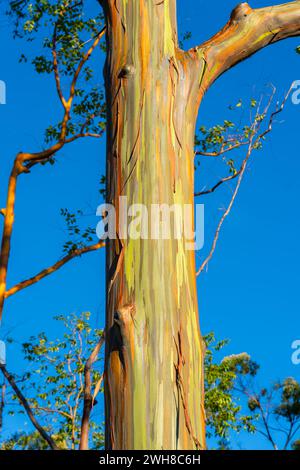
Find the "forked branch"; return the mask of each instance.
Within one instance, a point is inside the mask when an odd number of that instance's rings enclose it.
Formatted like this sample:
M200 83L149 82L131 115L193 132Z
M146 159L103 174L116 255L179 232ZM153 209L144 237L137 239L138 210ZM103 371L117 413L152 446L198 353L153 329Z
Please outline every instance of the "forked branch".
M207 195L212 193L218 188L225 183L230 181L236 178L241 174L243 167L244 166L242 166L239 171L238 171L233 174L223 178L220 180L213 186L210 189L201 191L194 194L195 197Z
M239 191L248 163L254 149L256 149L258 144L266 137L266 135L272 131L275 117L282 112L293 88L291 87L285 96L281 104L277 104L276 109L270 113L267 128L263 131L260 130L263 121L269 113L270 108L275 94L275 88L262 114L257 111L256 118L251 126L250 137L249 137L247 153L243 161L239 170L234 174L222 179L210 189L201 192L195 193L195 196L202 196L214 192L219 187L225 183L238 177L237 183L235 187L229 203L218 224L214 236L211 248L208 255L202 263L196 274L198 277L203 272L212 258L215 251L223 223L230 213Z
M45 150L36 153L20 152L15 158L9 179L7 193L6 208L0 210L1 215L4 217L0 256L0 320L1 322L4 306L5 298L15 292L24 288L36 282L49 274L60 267L78 254L74 253L71 258L66 258L57 263L54 267L44 270L38 275L22 283L11 290L9 295L6 293L7 274L15 215L15 207L17 184L19 175L30 172L30 169L37 164L47 162L59 151L66 145L82 137L101 137L103 131L98 134L89 132L85 129L88 123L84 123L77 135L68 138L68 126L71 116L71 111L76 92L76 87L78 79L86 62L88 61L92 53L105 33L106 27L101 30L93 40L92 45L80 60L74 74L70 87L68 100L65 99L62 91L58 65L57 40L57 26L55 26L53 36L52 52L53 62L53 67L58 95L64 109L64 113L57 142Z

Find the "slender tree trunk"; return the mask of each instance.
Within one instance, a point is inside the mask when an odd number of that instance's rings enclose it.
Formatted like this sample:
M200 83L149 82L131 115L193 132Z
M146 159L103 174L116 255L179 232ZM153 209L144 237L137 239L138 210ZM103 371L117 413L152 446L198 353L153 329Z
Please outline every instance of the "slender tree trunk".
M108 116L107 173L107 197L120 213L119 196L127 196L127 205L144 204L151 213L150 204L193 204L194 180L194 131L199 105L203 94L218 76L231 67L263 47L286 37L300 35L300 2L256 10L244 2L234 10L227 25L209 41L187 52L180 51L177 44L176 0L102 0L107 20L107 58L105 70ZM203 367L204 349L199 327L195 267L195 252L187 250L185 239L172 239L164 240L123 238L125 229L123 222L117 225L117 239L107 242L107 267L106 366L105 371L106 447L110 449L205 449L205 416L203 404Z
M198 323L198 315L194 251L187 251L184 239L176 240L168 240L118 240L109 243L107 250L107 314L106 385L106 446L115 449L189 449L205 447L204 412L201 405L203 397L203 346ZM108 159L107 164L108 200L118 208L119 196L127 196L128 205L136 203L143 204L151 211L150 204L193 204L194 172L194 134L198 107L199 83L195 82L193 70L199 64L177 49L177 39L175 1L155 2L154 1L109 1L106 12L108 19L108 56L105 70L108 102ZM122 227L116 226L119 238Z

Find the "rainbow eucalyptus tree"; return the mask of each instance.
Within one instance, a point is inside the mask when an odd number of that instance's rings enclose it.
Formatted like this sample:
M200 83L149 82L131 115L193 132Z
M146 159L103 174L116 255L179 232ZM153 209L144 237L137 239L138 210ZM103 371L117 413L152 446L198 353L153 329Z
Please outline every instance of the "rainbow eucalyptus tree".
M102 0L107 26L107 55L105 71L108 117L107 148L107 200L120 211L119 196L126 196L128 205L143 204L150 210L150 204L194 204L194 140L196 119L203 95L221 74L264 47L280 40L300 34L300 1L254 10L245 2L234 9L228 22L222 30L206 42L187 51L180 50L177 35L176 0ZM194 252L187 248L185 238L155 239L124 239L122 226L117 221L116 238L107 244L107 267L106 372L105 384L106 406L106 445L108 449L205 449L205 416L203 402L203 366L204 348L199 326Z

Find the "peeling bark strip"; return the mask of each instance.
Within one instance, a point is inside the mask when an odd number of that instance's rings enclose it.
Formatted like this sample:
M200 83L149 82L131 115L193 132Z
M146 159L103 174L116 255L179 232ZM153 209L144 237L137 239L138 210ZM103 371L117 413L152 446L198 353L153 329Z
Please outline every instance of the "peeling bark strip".
M252 10L248 4L243 3L234 10L228 23L221 32L202 45L185 52L178 48L176 16L176 0L102 0L107 20L107 59L105 69L108 114L107 169L107 186L108 202L115 205L118 219L119 196L127 196L128 204L144 204L149 208L151 204L193 204L194 184L194 137L197 114L202 97L211 83L226 70L268 44L300 32L300 1L271 8ZM107 242L107 285L105 399L106 403L106 449L188 449L205 448L205 426L203 386L203 364L204 350L199 327L194 253L186 250L184 240L121 240L122 227L117 227L118 239Z

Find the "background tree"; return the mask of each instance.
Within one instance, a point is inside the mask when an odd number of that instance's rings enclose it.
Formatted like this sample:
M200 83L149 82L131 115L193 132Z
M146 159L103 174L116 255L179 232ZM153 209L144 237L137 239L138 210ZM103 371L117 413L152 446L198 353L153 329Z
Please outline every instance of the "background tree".
M84 448L98 449L104 446L103 425L104 421L102 387L104 357L99 354L103 337L103 331L95 331L90 327L89 313L83 313L79 316L71 315L66 317L60 316L55 319L62 324L63 337L53 340L49 339L44 332L22 344L22 351L26 365L23 376L11 375L5 370L5 376L10 375L5 398L5 424L15 416L28 413L24 408L25 403L39 422L40 428L31 432L14 432L1 442L2 449L12 449L43 450L51 448L44 434L54 442L58 449L71 449ZM233 434L245 430L254 433L253 417L242 413L239 398L235 391L235 387L241 375L244 379L250 375L256 366L246 354L233 356L221 362L216 359L216 354L221 354L228 341L216 342L213 333L204 337L207 346L205 369L206 412L208 436L210 441L218 439L221 445L229 440ZM84 420L87 406L89 406L88 429ZM11 387L12 379L17 388L17 394ZM88 372L90 376L90 382L85 379ZM20 402L20 392L25 399ZM18 343L10 339L14 343L17 348Z
M232 445L232 437L243 430L250 433L254 433L256 429L255 424L256 415L251 413L245 414L242 410L242 404L239 396L236 392L236 387L240 380L245 380L256 374L258 366L246 353L239 354L226 357L222 360L217 361L215 356L220 353L229 342L228 340L216 341L213 332L204 337L207 348L205 359L205 404L207 436L209 442L217 440L219 448L227 448Z
M298 381L292 377L288 377L282 381L278 381L268 387L259 389L254 380L256 372L247 377L239 375L236 388L244 397L246 397L248 408L252 416L256 415L256 421L255 428L268 442L274 450L282 449L285 450L292 449L297 450L299 445L300 421L300 385Z
M23 376L12 375L2 368L5 377L10 376L7 385L7 392L3 397L4 425L13 417L28 413L28 409L38 421L39 428L31 432L19 431L12 432L10 436L1 440L1 449L46 450L54 446L58 449L99 449L104 447L103 378L103 357L100 353L103 342L103 332L94 330L90 325L90 313L84 313L80 315L60 316L55 319L62 324L63 337L53 340L48 339L44 332L22 344L22 351L26 365ZM259 367L246 352L223 357L223 352L229 342L228 340L216 341L214 334L210 333L204 337L206 346L205 367L205 403L207 438L209 443L209 448L234 449L234 442L241 431L253 434L258 433L271 444L272 448L297 449L300 429L300 385L295 379L289 378L273 384L268 388L259 388L256 382ZM12 383L17 389L11 388ZM20 401L20 394L24 397Z
M31 337L28 342L22 344L22 350L24 359L27 364L26 371L22 376L14 377L4 368L0 368L8 382L10 390L6 398L6 416L29 412L24 406L29 407L32 414L38 421L40 428L28 434L24 432L13 434L11 438L1 443L4 449L14 448L44 449L49 447L49 437L58 449L97 449L102 448L104 443L103 432L103 417L99 407L95 408L98 402L98 393L102 391L103 371L103 361L99 355L103 340L103 331L92 329L89 324L89 313L83 313L79 316L71 315L66 317L60 316L55 319L62 323L64 333L62 337L55 340L49 340L44 332L40 333L37 337ZM24 400L19 400L22 393ZM17 388L11 386L15 384Z

